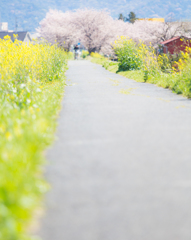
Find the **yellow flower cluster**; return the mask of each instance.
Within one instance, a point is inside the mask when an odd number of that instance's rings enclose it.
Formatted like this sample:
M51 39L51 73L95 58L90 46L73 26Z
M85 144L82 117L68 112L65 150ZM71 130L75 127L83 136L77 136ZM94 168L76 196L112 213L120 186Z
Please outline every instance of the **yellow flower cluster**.
M141 69L148 72L152 73L153 72L157 72L159 68L157 62L157 56L156 56L154 48L150 45L150 46L145 45L143 42L136 43L131 39L127 37L121 36L115 41L113 47L115 51L115 52L118 56L119 61L121 61L124 68L123 70L130 70Z
M30 79L34 81L38 80L45 81L50 80L49 76L52 72L52 57L55 53L56 46L51 46L47 44L22 43L15 38L14 44L8 36L4 39L0 39L0 76L2 81L7 81L14 78L19 76L20 80L24 80L23 77L27 75Z
M131 39L127 37L121 36L115 41L113 47L115 52L118 57L118 71L127 71L136 70L140 71L140 74L143 74L144 80L153 83L157 84L166 88L168 87L174 91L187 97L191 98L191 81L190 77L191 73L191 47L187 46L184 52L181 52L173 55L171 54L165 54L163 53L158 55L155 49L150 45L148 46L141 42L137 43Z
M16 40L13 42L7 36L4 40L0 40L0 167L0 240L32 240L27 230L36 209L40 204L42 194L48 189L47 185L43 179L42 166L44 163L44 158L42 153L48 145L52 142L56 125L56 118L58 114L65 84L65 78L64 74L67 67L67 59L69 55L55 45L32 43L23 43Z
M173 73L176 69L173 67L171 62L168 56L166 55L168 54L161 54L163 55L159 55L157 58L157 61L160 68L162 70L166 72L170 72Z
M176 63L178 67L179 71L183 71L190 61L191 57L191 47L186 46L185 51L186 52L181 52L181 57L177 63L176 61Z
M92 57L97 58L102 58L104 57L100 54L95 52L93 52L89 55Z
M44 83L48 82L52 82L57 79L60 79L60 76L65 69L63 67L64 61L67 57L67 53L58 48L56 45L50 45L46 43L37 44L36 42L24 43L15 39L14 43L8 36L4 39L0 39L0 89L3 92L6 99L20 107L28 106L32 106L34 104L32 100L35 92L41 92Z

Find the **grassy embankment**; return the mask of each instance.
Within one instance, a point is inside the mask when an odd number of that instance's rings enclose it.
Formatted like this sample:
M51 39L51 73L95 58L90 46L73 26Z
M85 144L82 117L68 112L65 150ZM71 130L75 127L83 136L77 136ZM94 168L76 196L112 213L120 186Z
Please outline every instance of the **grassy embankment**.
M9 38L5 40L0 40L0 143L0 240L26 240L33 239L27 231L31 223L36 208L41 205L42 196L47 190L47 185L43 178L43 167L45 163L45 158L42 152L53 142L57 116L59 112L65 84L65 78L64 74L67 68L67 61L68 55L57 47L46 44L26 44L16 41L13 44Z
M117 73L125 77L135 80L139 82L146 82L154 84L161 87L170 89L177 94L181 94L186 97L191 98L191 48L187 47L186 52L179 54L178 59L174 60L173 56L163 55L156 56L154 49L143 44L136 45L133 41L126 38L122 37L115 43L114 48L119 60L118 62L113 62L96 53L91 54L90 60L95 63L100 64L108 70L112 72Z
M143 71L139 70L129 71L124 71L118 72L119 67L119 63L118 62L114 62L110 60L106 59L108 58L100 57L101 58L89 56L88 58L91 62L102 65L106 69L111 72L115 73L119 73L118 74L128 78L131 79L135 80L139 82L144 82L144 75Z

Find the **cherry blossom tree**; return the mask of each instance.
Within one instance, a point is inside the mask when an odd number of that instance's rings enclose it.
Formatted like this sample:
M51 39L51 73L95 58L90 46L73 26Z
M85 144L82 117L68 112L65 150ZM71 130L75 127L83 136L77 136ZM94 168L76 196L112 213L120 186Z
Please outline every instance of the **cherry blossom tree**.
M95 51L100 52L101 48L108 44L111 39L113 36L112 25L113 19L108 13L104 11L100 11L84 9L83 10L79 9L74 13L74 17L72 21L72 26L73 24L74 28L80 30L79 33L79 37L82 41L82 42L87 48L90 53Z
M79 40L86 47L89 52L101 52L105 54L113 54L112 45L118 36L125 36L131 38L137 42L142 41L146 44L156 45L163 41L171 38L175 36L180 36L185 34L185 27L183 23L179 22L174 23L172 22L167 23L147 21L148 20L136 20L133 24L119 20L114 20L109 14L109 13L103 10L85 9L79 9L73 12L69 11L67 12L63 12L56 10L51 10L47 13L45 18L40 22L40 27L37 29L41 36L52 44L56 43L68 50L72 44L76 44Z
M47 13L45 18L40 23L40 27L36 30L40 33L41 37L53 44L56 42L61 46L67 49L69 49L71 45L76 43L80 39L81 43L87 48L90 53L95 51L100 52L108 53L112 50L111 43L116 39L118 35L122 35L124 33L123 29L125 29L125 23L119 20L115 20L110 16L108 12L104 11L98 11L91 9L80 9L74 12L63 12L56 10L51 10Z
M186 34L186 24L182 22L158 22L143 20L137 20L133 25L127 23L126 31L125 35L129 36L131 38L136 41L140 41L139 40L143 41L147 44L151 43L152 45L156 45L163 41L170 39L176 36L181 36Z
M73 44L76 38L76 31L73 29L71 24L70 24L72 16L73 16L72 12L66 12L64 13L60 11L56 10L50 10L46 15L46 17L40 22L40 26L37 30L41 37L53 44L56 43L60 46L61 46L68 50L70 49L71 44Z

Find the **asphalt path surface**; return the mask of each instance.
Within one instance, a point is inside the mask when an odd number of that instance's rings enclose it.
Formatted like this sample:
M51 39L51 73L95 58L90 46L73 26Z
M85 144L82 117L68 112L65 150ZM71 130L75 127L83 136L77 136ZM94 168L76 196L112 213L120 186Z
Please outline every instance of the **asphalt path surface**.
M151 84L136 82L107 71L99 65L94 64L84 60L70 61L67 73L67 85L62 105L57 132L57 139L47 154L49 161L46 172L46 176L52 187L51 191L46 195L46 213L41 222L41 229L39 234L43 240L191 240L191 101L166 89L161 88Z

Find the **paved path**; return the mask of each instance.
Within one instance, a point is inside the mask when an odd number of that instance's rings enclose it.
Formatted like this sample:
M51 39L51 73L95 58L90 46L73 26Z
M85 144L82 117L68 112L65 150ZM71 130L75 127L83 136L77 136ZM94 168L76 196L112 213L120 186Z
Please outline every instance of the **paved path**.
M67 76L72 81L68 81L62 107L57 134L58 138L53 147L47 152L50 163L47 170L47 177L53 188L46 197L47 215L42 219L40 234L43 240L191 240L191 101L174 94L169 91L150 84L138 83L107 71L100 66L86 61L71 61Z

